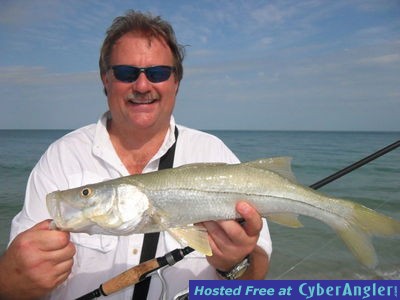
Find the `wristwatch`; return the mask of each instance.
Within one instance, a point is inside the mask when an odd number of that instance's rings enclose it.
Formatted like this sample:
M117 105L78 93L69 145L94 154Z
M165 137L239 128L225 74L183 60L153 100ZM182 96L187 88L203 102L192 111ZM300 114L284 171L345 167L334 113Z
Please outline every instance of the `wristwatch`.
M225 272L217 269L218 270L216 270L219 275L225 279L229 280L233 280L237 279L243 275L247 269L250 264L250 255L247 255L243 260L236 265L229 271Z

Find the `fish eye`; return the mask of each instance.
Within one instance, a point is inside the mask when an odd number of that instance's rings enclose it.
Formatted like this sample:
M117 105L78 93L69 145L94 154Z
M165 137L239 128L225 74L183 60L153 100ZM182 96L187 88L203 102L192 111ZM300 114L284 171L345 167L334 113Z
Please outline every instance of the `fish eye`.
M89 188L85 188L81 190L81 196L87 198L85 197L89 197L92 193L92 190Z

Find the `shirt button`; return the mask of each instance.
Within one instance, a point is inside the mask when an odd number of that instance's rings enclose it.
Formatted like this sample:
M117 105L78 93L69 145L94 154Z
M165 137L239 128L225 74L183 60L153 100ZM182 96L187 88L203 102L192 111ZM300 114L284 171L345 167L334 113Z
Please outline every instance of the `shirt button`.
M132 254L135 255L138 253L138 249L136 248L135 247L132 251Z

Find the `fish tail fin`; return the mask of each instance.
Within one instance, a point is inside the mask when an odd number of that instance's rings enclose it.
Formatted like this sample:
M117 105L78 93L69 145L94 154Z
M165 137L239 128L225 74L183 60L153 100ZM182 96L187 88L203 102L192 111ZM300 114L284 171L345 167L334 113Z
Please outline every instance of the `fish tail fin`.
M353 217L360 227L370 235L390 237L400 237L400 223L399 221L379 213L373 210L358 204L354 204L354 215Z
M340 228L335 228L336 233L340 236L348 248L352 253L361 263L367 267L372 269L376 267L378 261L375 250L371 242L370 237L366 232L362 231L359 227L346 223L345 226L341 226Z
M340 224L339 226L335 226L335 230L356 258L364 265L370 268L375 268L378 262L374 247L371 242L371 236L400 237L400 222L366 207L358 204L354 204L351 218L347 220L344 224Z

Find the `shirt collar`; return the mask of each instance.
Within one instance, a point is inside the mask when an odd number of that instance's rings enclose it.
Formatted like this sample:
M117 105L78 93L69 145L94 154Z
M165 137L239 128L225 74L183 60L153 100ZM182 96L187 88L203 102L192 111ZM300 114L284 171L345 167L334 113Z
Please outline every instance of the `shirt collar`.
M125 167L122 163L115 150L111 142L109 134L107 130L107 120L111 118L111 113L108 111L101 116L101 118L97 121L92 151L94 155L101 159L105 161L114 167L118 169L121 175L129 175ZM175 142L175 137L174 132L176 124L173 116L171 116L170 121L170 125L168 131L160 148L154 156L150 160L142 172L144 173L157 170L160 158L162 157Z
M161 146L157 152L152 158L146 166L143 171L143 173L145 173L158 170L159 163L160 159L171 147L175 142L175 135L174 133L176 124L173 116L171 116L170 121L170 125L166 135L163 142Z

